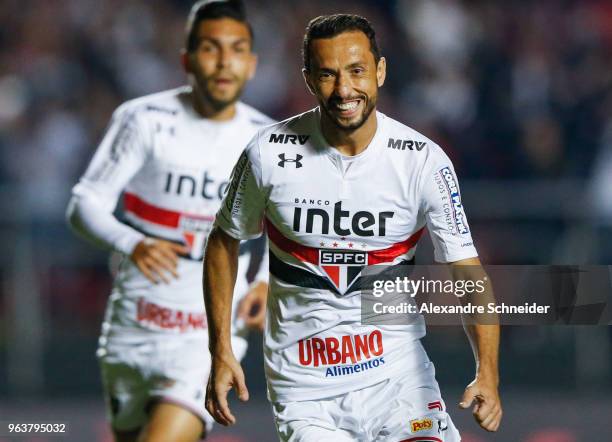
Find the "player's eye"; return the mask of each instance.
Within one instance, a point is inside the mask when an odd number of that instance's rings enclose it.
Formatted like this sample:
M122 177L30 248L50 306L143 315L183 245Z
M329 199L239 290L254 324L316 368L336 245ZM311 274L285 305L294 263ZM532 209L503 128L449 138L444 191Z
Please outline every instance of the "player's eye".
M214 52L216 49L216 48L213 44L207 43L202 43L199 49L201 52L208 53Z
M329 80L333 78L333 74L329 72L322 72L319 74L319 78L322 80Z
M352 74L356 75L360 75L364 73L365 71L366 70L360 67L356 67L351 70Z

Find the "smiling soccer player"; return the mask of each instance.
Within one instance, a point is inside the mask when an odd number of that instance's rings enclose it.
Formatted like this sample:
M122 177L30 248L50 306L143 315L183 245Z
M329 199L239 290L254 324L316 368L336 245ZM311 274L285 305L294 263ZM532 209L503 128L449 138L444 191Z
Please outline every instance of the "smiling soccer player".
M207 393L207 408L219 423L228 425L236 421L227 404L227 392L234 386L242 400L249 398L242 370L232 355L229 322L233 273L220 270L235 267L239 240L257 237L266 225L270 247L270 291L265 342L266 374L279 437L283 441L390 441L460 441L460 436L445 408L431 363L420 341L425 333L425 325L365 325L361 324L359 265L402 264L413 262L417 243L426 226L434 243L436 261L448 263L457 279L476 279L469 269L480 267L451 162L439 146L416 131L376 111L378 89L384 85L387 65L378 49L373 28L365 18L352 15L320 16L309 23L304 40L304 77L308 88L319 102L319 107L259 131L236 165L230 187L209 239L205 261L205 292L213 367ZM476 357L476 377L463 394L462 405L466 409L475 400L474 416L485 430L496 431L502 414L498 390L498 358L499 332L498 326L473 325L465 327ZM300 145L284 140L305 140Z

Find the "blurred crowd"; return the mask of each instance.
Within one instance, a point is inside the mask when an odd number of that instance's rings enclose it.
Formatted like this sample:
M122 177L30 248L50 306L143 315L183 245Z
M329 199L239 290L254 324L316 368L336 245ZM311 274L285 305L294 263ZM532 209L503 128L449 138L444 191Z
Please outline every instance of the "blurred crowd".
M374 23L383 55L388 59L388 80L380 92L380 111L421 131L442 145L452 159L463 182L478 183L496 179L592 182L591 194L612 225L612 2L606 0L477 1L473 0L245 0L255 32L255 44L259 57L258 73L247 89L245 101L280 120L315 106L301 79L301 45L305 26L311 18L325 13L348 12L364 15ZM21 273L38 280L38 288L56 325L65 325L66 334L55 340L54 355L63 342L71 358L81 336L89 339L78 354L90 356L109 288L104 253L87 262L82 255L95 252L70 234L62 221L70 190L91 157L115 108L125 100L185 84L178 56L183 45L185 20L192 0L3 0L0 4L0 205L0 240L10 246L14 227L26 225L34 239L31 246L33 256L5 254L0 261L0 319L6 313L8 286L19 283ZM504 224L472 219L480 250L489 263L495 255L504 263L549 263L554 242L563 243L564 220L543 217L521 224L511 217ZM57 373L57 384L65 389L63 370L48 369L47 373ZM10 210L18 203L26 218L19 218ZM64 262L60 258L62 251L73 247ZM578 229L575 243L585 243ZM574 243L568 241L570 253L575 254ZM6 261L16 258L8 272ZM57 366L63 366L63 358L57 355ZM562 351L547 342L546 348ZM544 197L534 197L536 206Z
M389 67L388 80L381 92L381 110L425 132L448 150L463 178L533 178L588 177L606 132L612 131L612 5L609 1L561 0L490 2L445 0L348 1L328 0L291 1L247 0L247 7L256 32L256 48L260 58L259 73L250 86L245 100L277 118L285 118L315 105L302 84L300 47L304 28L310 18L323 13L348 11L364 15L374 22ZM14 186L35 216L61 217L69 189L92 154L114 108L127 99L180 85L185 81L177 58L183 41L184 20L192 2L184 0L149 1L141 0L4 0L0 5L0 185Z

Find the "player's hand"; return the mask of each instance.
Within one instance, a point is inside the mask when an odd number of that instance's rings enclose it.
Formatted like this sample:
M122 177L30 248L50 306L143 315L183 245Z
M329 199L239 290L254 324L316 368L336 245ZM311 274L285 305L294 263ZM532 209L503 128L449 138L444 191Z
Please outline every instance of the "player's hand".
M137 267L144 275L148 279L155 284L157 284L162 281L168 284L170 280L169 275L178 278L177 268L178 262L178 254L185 254L189 252L186 246L167 241L150 238L146 238L136 245L130 257Z
M460 408L467 409L475 402L473 409L473 416L480 426L487 431L494 432L498 430L502 417L502 408L497 386L497 382L493 381L482 380L477 377L473 382L469 384L465 390L461 401L459 404Z
M243 371L239 363L230 351L216 355L212 354L212 360L211 371L208 382L206 396L206 408L218 424L226 426L232 425L237 421L229 409L227 397L229 391L235 387L238 396L241 401L246 401L250 398L246 385Z
M257 282L252 284L247 293L241 300L238 306L237 316L244 321L247 326L251 329L260 331L264 330L266 311L266 305L268 289L268 284L263 282Z

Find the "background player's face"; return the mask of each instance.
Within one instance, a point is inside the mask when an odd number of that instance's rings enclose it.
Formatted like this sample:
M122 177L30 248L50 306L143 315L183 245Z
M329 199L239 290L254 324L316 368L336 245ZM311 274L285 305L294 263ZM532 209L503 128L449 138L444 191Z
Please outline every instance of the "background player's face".
M230 18L223 18L219 19L207 19L199 23L197 33L199 44L195 50L186 54L185 67L188 73L192 75L198 89L205 99L216 109L222 109L238 100L247 81L252 78L255 72L257 58L252 52L252 42L248 27L243 23Z
M339 128L345 130L355 130L362 126L375 108L378 95L378 88L384 83L386 68L385 59L381 58L377 66L374 56L371 51L369 39L362 31L350 31L338 35L332 38L316 39L311 42L311 70L304 72L306 82L310 90L316 97L325 115Z

